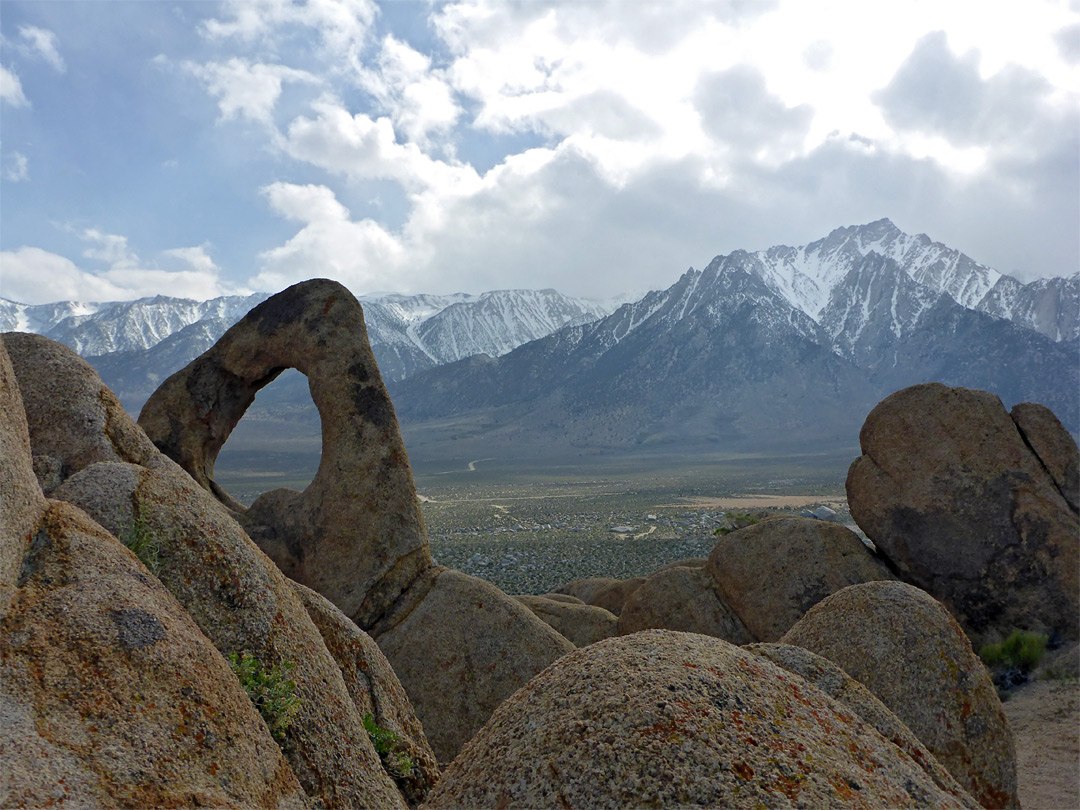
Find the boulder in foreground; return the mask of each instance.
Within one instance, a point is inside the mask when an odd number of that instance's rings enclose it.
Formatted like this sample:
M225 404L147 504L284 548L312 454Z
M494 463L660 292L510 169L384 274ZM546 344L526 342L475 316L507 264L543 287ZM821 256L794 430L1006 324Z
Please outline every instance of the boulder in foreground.
M803 807L977 808L974 801L942 790L914 761L851 712L800 677L760 657L715 638L671 631L651 630L598 642L564 656L503 703L447 770L424 807L430 810L453 808L551 809L703 806L780 808Z

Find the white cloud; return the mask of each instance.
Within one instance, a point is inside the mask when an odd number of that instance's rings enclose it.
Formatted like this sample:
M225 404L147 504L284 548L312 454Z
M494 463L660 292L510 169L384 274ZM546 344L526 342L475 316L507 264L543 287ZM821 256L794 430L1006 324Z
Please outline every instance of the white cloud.
M272 122L274 108L281 94L284 81L318 84L320 80L310 73L280 65L253 63L237 58L232 58L225 62L200 64L185 62L181 67L205 83L210 93L218 99L218 104L223 120L243 116L255 121L268 124Z
M431 188L440 188L445 193L461 193L479 185L479 176L470 166L449 163L431 158L414 143L398 143L392 121L385 117L374 119L364 113L351 114L337 98L325 97L312 104L315 118L297 117L289 126L281 147L292 157L354 180L385 179L396 181L410 191L415 192Z
M377 13L377 8L371 0L308 0L298 3L291 0L228 0L223 7L230 19L208 19L201 27L202 34L211 40L238 39L245 42L262 41L274 46L279 39L289 38L301 29L312 29L319 33L324 54L330 61L343 60L355 67Z
M79 267L68 258L34 247L22 247L17 250L0 252L0 275L3 279L3 297L29 304L47 303L60 300L99 301L129 300L160 294L165 291L174 296L204 300L232 291L222 285L216 272L193 270L176 272L127 266L116 266L100 272L92 272Z
M219 273L220 269L213 261L207 252L206 245L190 247L170 249L162 252L162 256L168 259L174 259L187 268L205 274Z
M19 34L23 41L22 48L32 55L42 59L60 74L66 72L66 65L57 48L57 39L55 34L51 31L33 26L19 26Z
M19 77L12 71L0 64L0 101L5 102L14 107L28 106L29 103L23 92Z
M444 71L431 71L431 59L400 40L388 35L383 40L377 61L378 69L361 69L358 74L361 85L375 97L390 116L396 128L410 140L423 144L427 142L429 133L446 131L456 123L462 111L454 98L454 93L447 81Z
M29 176L28 165L28 158L20 152L13 152L4 167L3 172L3 177L10 182L20 182L28 180Z
M97 246L88 248L83 253L84 257L104 262L115 267L127 267L134 266L138 261L137 255L129 249L127 237L105 233L97 229L85 229L80 236L83 240L92 243Z
M305 223L304 227L285 244L260 254L263 263L261 271L248 282L255 289L278 290L298 281L317 276L333 277L355 291L367 290L397 276L407 254L400 241L372 220L352 221L346 208L339 203L331 190L322 186L307 185L303 186L279 182L262 189L274 211L285 217Z

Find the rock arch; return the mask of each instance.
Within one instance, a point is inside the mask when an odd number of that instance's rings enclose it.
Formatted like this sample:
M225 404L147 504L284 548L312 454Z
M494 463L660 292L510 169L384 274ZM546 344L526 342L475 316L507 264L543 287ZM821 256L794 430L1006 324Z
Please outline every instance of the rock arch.
M143 408L138 421L152 441L230 509L252 537L287 575L326 596L362 627L371 627L420 573L433 564L411 472L397 418L371 350L359 301L343 286L329 279L314 279L294 285L256 306L209 350L159 386ZM264 493L247 511L214 481L215 458L259 391L289 367L306 375L322 424L322 455L317 474L304 492L280 489Z

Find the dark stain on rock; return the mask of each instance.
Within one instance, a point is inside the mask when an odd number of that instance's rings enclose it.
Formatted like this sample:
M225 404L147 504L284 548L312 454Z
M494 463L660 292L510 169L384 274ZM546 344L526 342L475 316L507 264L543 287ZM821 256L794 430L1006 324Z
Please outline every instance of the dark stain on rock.
M336 295L331 295L327 298L322 314L325 316L329 311L336 299Z
M165 639L166 635L164 627L156 617L144 610L133 608L134 609L113 610L110 615L118 631L118 646L126 650L132 650L151 646Z
M17 587L24 587L27 581L40 571L44 566L45 560L52 550L52 541L47 532L43 528L34 536L24 557L17 582Z
M305 310L305 302L303 298L287 291L271 297L251 310L244 319L253 323L260 335L268 336L283 325L300 320Z
M371 385L357 384L353 388L353 401L358 414L366 421L381 429L387 428L393 424L395 415L389 397L385 391Z
M348 369L349 375L358 382L367 382L370 376L368 371L364 363L358 361L352 364Z

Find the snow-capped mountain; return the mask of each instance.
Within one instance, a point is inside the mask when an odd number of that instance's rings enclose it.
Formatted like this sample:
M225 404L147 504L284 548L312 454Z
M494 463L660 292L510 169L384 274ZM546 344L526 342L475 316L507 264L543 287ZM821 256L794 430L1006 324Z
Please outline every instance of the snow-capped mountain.
M122 351L147 350L185 327L206 319L221 319L231 324L268 297L268 292L243 296L228 296L202 301L159 296L126 302L90 303L65 302L32 306L0 299L0 331L25 331L43 334L74 349L84 357Z
M1038 332L1056 341L1074 339L1080 336L1080 272L1069 277L1038 279L1025 285L1008 275L1002 275L975 308L996 317L1010 320L1017 324Z
M259 293L248 296L228 296L201 302L160 296L135 301L87 304L72 302L32 306L0 299L0 331L35 331L65 344L87 356L128 407L139 407L164 377L181 368L212 345L234 323L270 294ZM369 338L383 377L397 381L418 371L480 353L497 356L566 325L593 321L611 311L604 303L569 297L553 290L500 290L481 294L431 295L372 294L361 297Z
M826 237L800 247L778 246L749 254L751 270L792 305L822 323L835 295L855 304L854 292L840 289L853 278L850 273L872 254L893 260L903 273L924 289L920 295L946 294L959 305L1009 320L1059 341L1080 337L1080 273L1067 279L1042 279L1026 284L971 259L965 254L921 234L912 236L901 231L887 218L866 224L835 229ZM894 331L902 327L900 323L888 325Z
M779 290L778 275L763 273L762 254L739 251L715 258L703 271L690 269L669 289L652 293L598 321L560 330L498 358L476 357L424 371L393 386L394 402L406 427L456 418L455 424L483 425L484 452L510 451L530 453L661 448L691 453L704 448L789 448L854 439L869 408L896 389L932 380L993 391L1008 404L1029 400L1047 404L1072 431L1080 424L1080 367L1075 340L1054 341L1036 331L959 304L949 292L967 291L969 301L995 276L954 254L941 254L917 273L897 259L914 255L894 239L893 256L855 248L880 242L849 228L826 247L775 250L823 260L815 279L828 281L829 299L812 316L788 298L796 283ZM824 256L840 260L825 268Z

